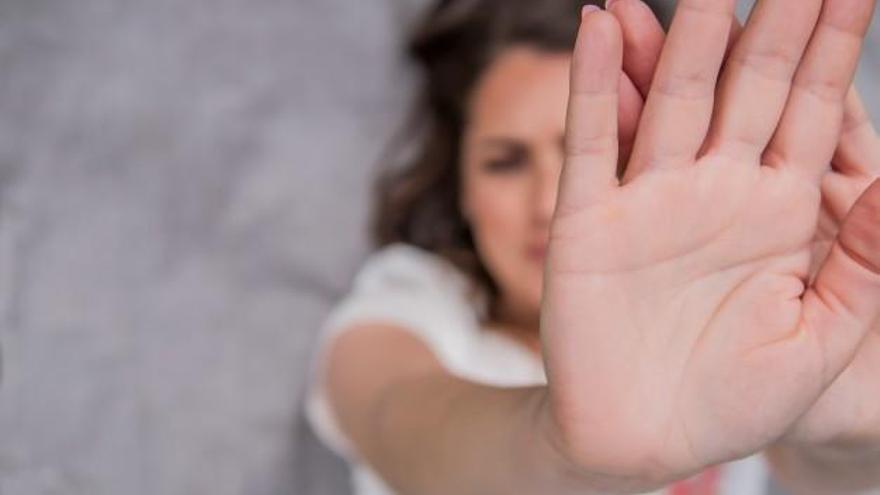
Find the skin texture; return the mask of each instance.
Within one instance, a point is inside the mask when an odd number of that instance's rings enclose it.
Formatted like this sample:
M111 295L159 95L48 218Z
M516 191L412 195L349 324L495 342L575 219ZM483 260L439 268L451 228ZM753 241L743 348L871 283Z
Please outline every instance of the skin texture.
M761 2L733 49L725 71L720 71L728 46L734 1L682 1L659 57L624 180L618 184L614 172L617 161L616 90L623 42L614 33L620 27L604 13L591 13L574 55L565 165L551 236L542 317L542 335L550 384L551 415L560 432L562 448L576 463L625 477L634 472L679 475L765 448L787 433L851 361L876 319L880 297L877 224L874 207L880 187L872 187L850 212L814 279L809 283L816 223L820 213L822 181L840 137L845 95L852 81L861 39L874 6L871 2ZM616 448L594 449L596 442ZM608 418L607 409L621 412Z
M788 439L839 376L851 367L880 311L880 227L875 207L880 198L880 186L870 187L841 218L827 256L816 262L816 226L823 213L824 180L842 132L844 100L873 3L867 0L827 2L812 0L764 0L736 44L741 61L720 73L728 49L733 0L683 0L651 77L630 75L636 88L640 77L651 81L637 130L630 132L622 70L633 62L625 54L626 27L607 11L586 14L572 61L559 187L551 219L540 314L541 345L549 380L548 387L502 389L465 382L446 373L424 345L405 330L379 322L366 322L342 336L331 348L327 376L331 403L360 454L402 493L632 493L657 488L711 465L754 453ZM559 150L560 114L548 115L527 138L536 158L513 176L485 174L475 147L502 118L474 117L485 133L470 128L463 210L479 229L479 248L512 302L534 302L537 294L514 280L528 271L517 257L496 245L491 231L520 250L544 229L553 149ZM485 113L516 105L518 92L499 82L497 105L478 106L490 98L489 83L508 69L522 85L521 100L559 83L556 58L523 51L506 53L487 74L471 105ZM529 56L546 69L547 81L523 68ZM535 209L494 197L494 184ZM528 328L529 316L513 315L508 325ZM505 207L517 212L517 221L502 216ZM620 163L626 164L626 176L618 181ZM798 441L817 442L806 434Z
M790 489L796 493L840 493L839 484L861 489L880 484L880 360L880 321L877 321L860 346L853 361L792 429L783 442L773 448L770 452L780 478L791 484ZM827 257L847 215L857 201L880 175L880 141L857 92L854 88L849 91L845 103L842 129L837 149L821 184L822 198L819 226L813 240L812 278ZM665 37L658 21L644 3L638 0L618 0L608 9L622 25L625 47L624 68L643 94L647 94ZM742 29L737 23L732 32L734 38L739 39ZM863 225L852 231L862 233L871 227ZM860 217L866 222L876 214L868 213ZM877 207L869 202L864 202L861 207ZM853 238L853 245L864 241Z

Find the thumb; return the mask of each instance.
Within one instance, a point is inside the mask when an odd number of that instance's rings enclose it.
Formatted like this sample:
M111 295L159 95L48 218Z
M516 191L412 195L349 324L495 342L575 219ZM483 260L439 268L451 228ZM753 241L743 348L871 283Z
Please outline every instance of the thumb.
M826 379L829 383L846 367L862 339L880 317L880 180L876 180L863 194L855 204L846 218L833 247L811 287L804 296L804 304L801 324L804 331L815 333L826 359Z

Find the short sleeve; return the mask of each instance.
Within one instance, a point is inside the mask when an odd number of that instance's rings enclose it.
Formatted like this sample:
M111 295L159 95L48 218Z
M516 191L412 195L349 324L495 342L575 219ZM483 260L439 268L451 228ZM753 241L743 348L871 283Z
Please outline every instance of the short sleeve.
M406 329L422 340L444 366L452 372L466 365L462 351L479 330L478 308L479 297L475 298L468 279L458 270L446 261L433 254L408 245L397 244L387 247L370 257L356 277L351 291L331 312L322 328L310 371L310 381L306 404L306 415L318 437L338 454L351 461L354 455L350 443L340 429L327 397L324 383L327 351L334 339L360 323L387 323Z

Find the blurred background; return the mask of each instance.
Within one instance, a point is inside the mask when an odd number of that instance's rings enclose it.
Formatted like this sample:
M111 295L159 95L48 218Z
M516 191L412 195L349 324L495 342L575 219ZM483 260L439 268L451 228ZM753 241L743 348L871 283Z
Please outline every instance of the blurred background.
M315 441L300 412L312 346L322 318L347 285L369 249L366 228L371 184L384 146L401 124L417 78L400 51L410 27L430 0L0 0L0 489L0 495L281 494L324 495L349 493L345 467ZM880 117L880 21L875 21L859 82L875 118Z

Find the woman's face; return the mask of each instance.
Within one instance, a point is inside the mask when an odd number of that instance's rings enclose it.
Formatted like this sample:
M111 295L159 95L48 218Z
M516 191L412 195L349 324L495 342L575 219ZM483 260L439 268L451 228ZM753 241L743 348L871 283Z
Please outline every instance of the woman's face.
M525 47L516 47L503 52L481 77L470 100L468 125L465 130L462 153L462 211L471 227L479 253L500 290L502 312L516 319L534 319L539 311L542 286L543 265L563 157L564 126L568 89L569 54L546 53Z

